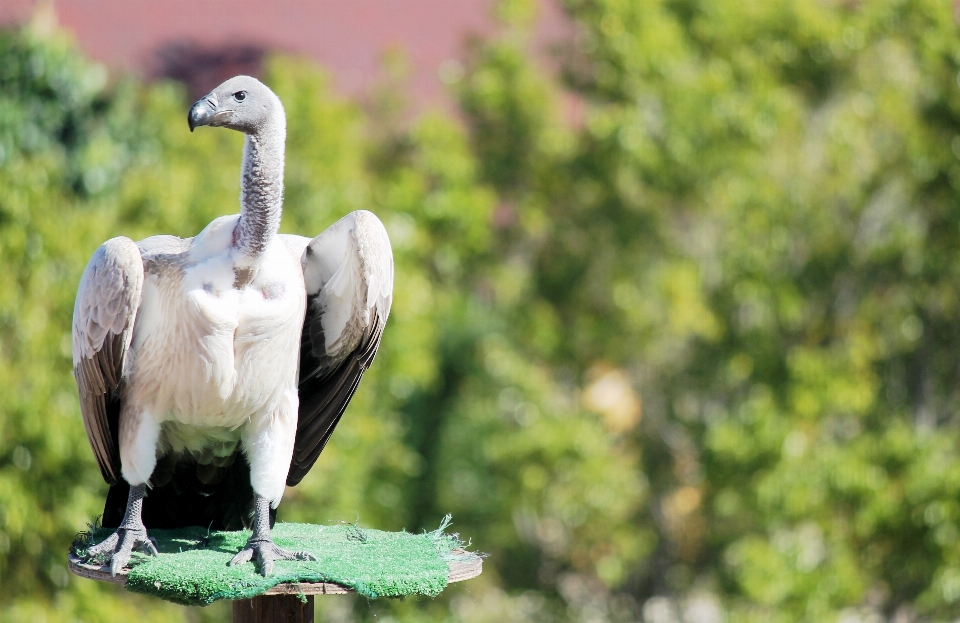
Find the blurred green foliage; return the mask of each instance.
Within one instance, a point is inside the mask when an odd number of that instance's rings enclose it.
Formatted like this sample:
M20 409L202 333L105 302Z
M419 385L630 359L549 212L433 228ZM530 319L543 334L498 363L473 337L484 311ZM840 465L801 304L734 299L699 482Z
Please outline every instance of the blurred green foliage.
M578 33L556 80L532 62L526 32L534 4L511 0L500 4L503 36L471 47L464 76L452 87L462 116L430 112L410 121L393 95L366 109L337 98L316 66L286 57L272 60L264 77L286 103L289 127L284 230L313 236L349 210L371 208L386 223L396 254L396 298L381 352L323 457L301 485L286 492L280 519L315 522L354 521L380 529L432 530L447 511L476 549L490 553L482 576L431 601L376 602L326 597L317 606L328 620L597 621L948 621L960 616L960 391L960 194L960 41L951 3L941 0L876 0L861 3L800 0L565 0ZM92 250L111 235L194 234L215 216L237 210L241 136L223 131L187 132L184 93L175 85L114 81L61 40L24 31L0 33L0 528L0 619L14 621L225 620L224 607L187 610L72 577L63 566L67 543L100 510L105 490L83 433L70 366L70 318L78 278Z

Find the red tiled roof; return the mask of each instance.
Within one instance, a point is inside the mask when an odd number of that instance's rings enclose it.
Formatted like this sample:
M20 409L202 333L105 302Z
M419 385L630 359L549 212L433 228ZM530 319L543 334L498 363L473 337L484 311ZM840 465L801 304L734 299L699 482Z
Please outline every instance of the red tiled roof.
M330 70L340 91L358 95L377 82L386 50L402 49L412 69L411 86L415 98L422 103L436 99L443 93L437 70L443 61L460 57L465 39L472 34L489 34L497 28L490 14L496 0L273 0L269 2L243 0L58 0L54 5L60 25L74 33L81 48L92 57L116 67L149 71L158 50L172 43L187 41L211 49L222 46L251 44L270 50L282 50L311 56ZM572 37L572 28L554 0L542 0L535 42L542 52L550 42ZM34 0L4 0L0 5L0 23L25 21L33 11Z

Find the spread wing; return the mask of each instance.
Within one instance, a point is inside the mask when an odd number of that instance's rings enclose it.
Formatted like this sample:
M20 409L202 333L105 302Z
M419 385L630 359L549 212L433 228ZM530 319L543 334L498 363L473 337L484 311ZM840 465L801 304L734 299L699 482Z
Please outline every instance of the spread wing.
M138 308L140 304L144 273L140 252L133 241L123 236L106 241L94 254L82 275L75 304L72 335L74 374L78 387L82 414L87 434L104 479L112 486L119 480L121 469L118 440L119 416L119 386Z
M369 211L356 211L344 217L310 242L301 237L285 236L284 241L292 252L303 248L301 259L308 300L301 341L299 384L299 416L294 452L287 480L288 486L296 485L315 463L351 399L364 373L375 357L392 302L393 276L393 256L388 236L381 222Z

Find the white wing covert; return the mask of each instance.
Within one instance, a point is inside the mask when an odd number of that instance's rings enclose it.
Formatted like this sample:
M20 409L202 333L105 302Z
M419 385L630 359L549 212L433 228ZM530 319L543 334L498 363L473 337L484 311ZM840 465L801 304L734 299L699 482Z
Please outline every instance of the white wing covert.
M301 258L308 301L301 342L299 389L300 408L294 452L287 480L289 486L297 484L314 464L350 401L364 373L375 357L392 302L393 278L393 255L387 232L378 218L370 212L361 210L348 214L306 245ZM303 239L285 236L284 241L291 250L299 248Z
M119 413L119 388L127 352L131 343L133 327L140 302L144 277L142 259L137 245L129 238L119 237L107 241L97 249L83 273L75 304L72 335L74 374L79 389L80 405L87 434L105 482L113 486L120 478L120 459L118 441Z

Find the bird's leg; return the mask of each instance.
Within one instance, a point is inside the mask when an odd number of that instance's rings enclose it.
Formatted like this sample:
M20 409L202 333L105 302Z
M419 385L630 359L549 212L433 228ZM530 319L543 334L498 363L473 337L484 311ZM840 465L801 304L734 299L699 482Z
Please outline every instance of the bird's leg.
M113 577L128 563L135 548L139 548L151 555L158 555L155 544L148 536L141 517L143 501L146 494L146 484L142 484L130 487L127 506L123 520L115 532L102 542L87 549L84 556L86 560L110 561L110 570Z
M253 528L253 532L244 549L234 556L230 562L230 566L246 563L255 558L259 562L260 572L266 577L272 573L274 561L279 560L317 560L315 556L305 551L291 552L278 547L273 542L270 533L270 503L265 497L255 494L255 506Z

